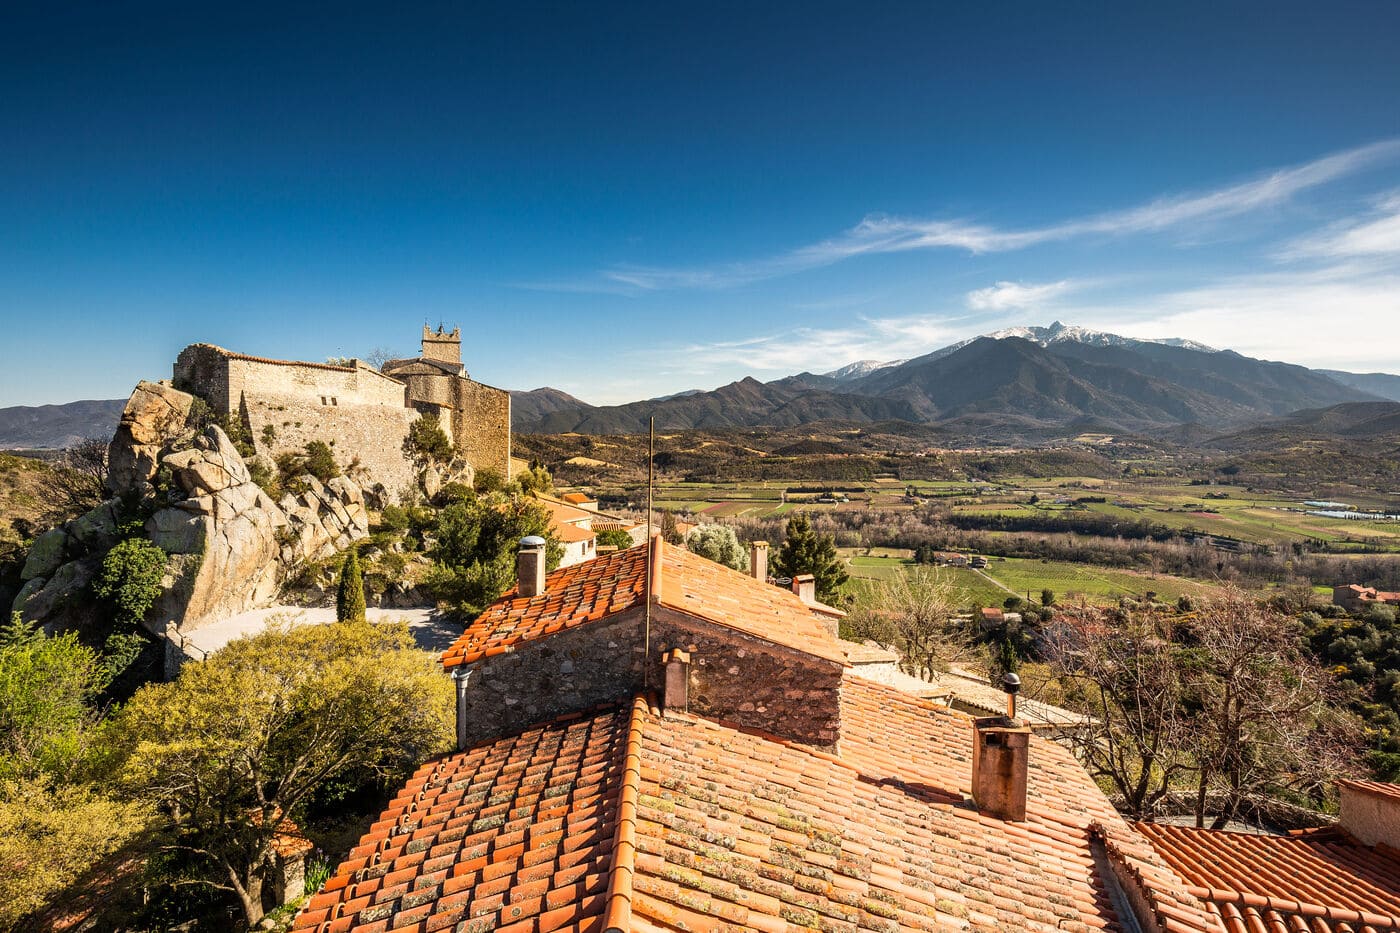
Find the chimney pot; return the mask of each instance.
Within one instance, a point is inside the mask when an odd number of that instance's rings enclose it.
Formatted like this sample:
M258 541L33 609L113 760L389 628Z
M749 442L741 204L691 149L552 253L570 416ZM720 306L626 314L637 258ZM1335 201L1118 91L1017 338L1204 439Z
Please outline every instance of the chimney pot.
M800 598L803 603L810 605L815 604L816 600L815 591L815 577L811 574L802 574L794 577L792 581L792 591Z
M666 709L688 710L689 669L691 658L689 652L679 649L673 649L665 654L665 684L664 705Z
M528 598L544 593L546 588L546 541L543 537L532 535L521 539L517 560L517 591L519 596Z
M1027 790L1030 728L1004 716L974 719L974 746L972 776L973 797L979 811L1003 820L1020 821L1025 819Z
M752 541L750 547L750 574L756 579L766 582L768 574L768 560L769 544L765 541Z

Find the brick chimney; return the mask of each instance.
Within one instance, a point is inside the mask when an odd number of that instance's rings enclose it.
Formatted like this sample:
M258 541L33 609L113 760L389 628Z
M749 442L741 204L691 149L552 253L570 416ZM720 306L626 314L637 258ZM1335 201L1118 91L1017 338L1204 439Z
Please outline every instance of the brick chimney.
M1384 845L1400 851L1400 785L1371 781L1344 780L1337 783L1340 793L1340 827L1358 841L1369 846Z
M1003 677L1003 687L1007 694L1007 716L974 719L974 741L972 775L973 798L980 812L1003 820L1020 821L1025 819L1028 775L1028 757L1031 729L1016 717L1016 695L1020 689L1020 679L1013 673Z
M768 558L769 544L765 541L752 541L750 547L750 574L757 580L766 582L768 573Z
M532 535L521 539L517 560L517 592L520 597L531 597L544 593L546 588L546 541L543 537Z
M794 577L792 581L792 590L806 605L812 605L816 603L815 586L815 577L811 574L802 574Z

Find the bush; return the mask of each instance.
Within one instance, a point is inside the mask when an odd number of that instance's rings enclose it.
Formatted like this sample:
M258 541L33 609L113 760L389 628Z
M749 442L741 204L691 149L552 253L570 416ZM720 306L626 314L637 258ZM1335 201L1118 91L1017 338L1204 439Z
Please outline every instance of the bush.
M598 546L610 546L623 549L633 546L632 537L625 531L621 529L608 529L597 533L596 542Z
M505 481L503 477L498 471L487 468L477 472L475 476L475 488L478 494L487 494L495 492L499 492L505 488Z
M130 538L115 545L103 559L101 569L93 585L94 593L108 602L118 623L135 627L141 624L161 594L161 582L168 556L159 547L142 538Z
M304 466L305 471L324 483L339 475L341 471L336 463L333 451L326 442L314 439L305 446L305 453Z
M453 458L453 446L437 418L424 414L413 422L403 445L404 453L417 464L424 465L431 463L447 463Z

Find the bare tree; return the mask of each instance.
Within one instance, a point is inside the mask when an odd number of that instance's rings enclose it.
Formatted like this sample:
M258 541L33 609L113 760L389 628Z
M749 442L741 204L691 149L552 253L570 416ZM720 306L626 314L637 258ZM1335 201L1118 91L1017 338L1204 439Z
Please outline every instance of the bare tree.
M375 347L368 351L364 357L364 361L371 366L377 369L382 369L383 365L391 360L402 358L402 355L390 349L383 347Z
M911 570L866 591L852 611L848 624L854 634L896 647L902 655L902 665L907 672L925 679L952 663L970 656L972 652L970 635L953 617L957 604L950 581L928 567L916 566Z
M105 441L90 438L82 441L64 451L62 456L45 475L43 485L47 507L45 518L55 524L89 511L102 503L106 496L104 488L108 472L108 445Z
M1072 695L1077 697L1090 717L1075 734L1076 754L1095 778L1106 779L1123 799L1124 809L1136 818L1150 818L1167 797L1175 783L1189 774L1194 766L1184 749L1191 719L1184 707L1180 647L1174 643L1173 617L1158 608L1104 608L1081 606L1060 611L1046 633L1046 653Z
M1189 745L1197 761L1195 814L1197 826L1204 826L1208 802L1213 803L1215 829L1234 819L1249 800L1291 790L1317 797L1331 781L1354 767L1354 730L1349 717L1332 705L1333 677L1303 652L1298 620L1271 605L1262 604L1240 589L1229 586L1203 603L1184 625L1190 649L1185 674L1190 704L1198 710Z

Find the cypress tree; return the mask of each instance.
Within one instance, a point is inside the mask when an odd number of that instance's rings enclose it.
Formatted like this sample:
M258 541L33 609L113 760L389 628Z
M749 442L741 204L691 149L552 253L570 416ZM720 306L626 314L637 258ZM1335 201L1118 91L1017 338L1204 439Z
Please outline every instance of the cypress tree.
M352 547L348 552L341 569L337 591L336 608L336 621L364 621L366 608L362 576L358 561L357 550Z
M816 599L832 605L840 599L840 589L847 581L848 577L836 552L833 535L820 535L813 530L806 514L799 511L788 521L785 540L774 558L773 567L776 575L791 577L810 573L815 577Z

